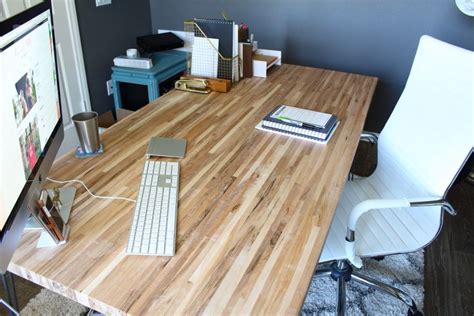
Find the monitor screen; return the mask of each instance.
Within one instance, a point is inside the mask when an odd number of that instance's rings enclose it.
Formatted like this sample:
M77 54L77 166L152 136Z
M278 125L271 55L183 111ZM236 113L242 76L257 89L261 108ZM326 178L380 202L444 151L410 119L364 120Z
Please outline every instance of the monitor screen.
M4 229L7 222L28 181L32 179L41 162L41 158L47 148L48 143L60 120L61 115L58 90L51 17L49 9L0 37L0 120L1 132L0 155L0 232Z

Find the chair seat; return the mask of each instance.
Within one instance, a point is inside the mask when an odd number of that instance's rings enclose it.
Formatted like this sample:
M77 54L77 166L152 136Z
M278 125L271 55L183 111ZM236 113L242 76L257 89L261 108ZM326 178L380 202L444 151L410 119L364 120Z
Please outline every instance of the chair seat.
M423 247L432 241L437 234L442 224L441 207L437 206L430 207L402 208L385 209L381 211L376 210L370 211L361 216L357 224L355 235L356 245L356 254L362 257L370 257L415 251ZM400 168L391 160L389 156L379 152L379 166L374 174L367 178L358 179L346 183L343 191L323 250L319 262L324 262L342 259L346 259L345 246L345 240L347 229L347 220L353 207L364 200L369 199L419 198L428 196L428 194L418 187L415 181L411 180L409 175L400 172ZM391 187L387 187L385 183L390 183Z

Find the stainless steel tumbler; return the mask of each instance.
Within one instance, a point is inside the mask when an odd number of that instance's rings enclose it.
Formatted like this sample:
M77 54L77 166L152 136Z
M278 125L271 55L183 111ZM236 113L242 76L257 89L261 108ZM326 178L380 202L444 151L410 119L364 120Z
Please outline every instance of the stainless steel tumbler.
M72 117L79 139L83 151L89 154L94 153L98 151L100 147L100 142L98 128L98 112L82 112L76 114Z

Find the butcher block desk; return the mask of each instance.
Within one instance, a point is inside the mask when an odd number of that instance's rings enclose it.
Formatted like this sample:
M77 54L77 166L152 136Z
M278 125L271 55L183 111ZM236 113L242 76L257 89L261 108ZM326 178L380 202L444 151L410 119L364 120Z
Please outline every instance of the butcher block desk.
M106 130L102 137L106 152L98 157L78 160L71 152L55 163L50 176L56 179L82 179L97 194L136 198L148 143L151 136L174 137L188 139L186 157L180 161L180 188L177 233L177 251L174 257L128 256L125 251L135 203L124 201L98 200L90 197L79 185L70 221L71 229L68 243L57 247L35 249L38 233L26 232L9 268L11 272L101 312L109 314L153 315L208 314L297 314L303 302L328 231L342 189L348 174L377 81L373 77L284 64L265 79L257 78L242 80L228 93L203 95L179 91L172 91ZM255 125L270 111L281 103L336 114L342 121L327 146L256 130Z

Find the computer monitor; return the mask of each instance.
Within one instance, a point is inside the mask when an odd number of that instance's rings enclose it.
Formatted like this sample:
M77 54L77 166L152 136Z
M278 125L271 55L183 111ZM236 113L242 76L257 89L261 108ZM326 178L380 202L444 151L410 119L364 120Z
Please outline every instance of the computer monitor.
M1 165L0 174L0 272L5 273L14 251L18 244L30 211L39 197L42 185L53 162L64 136L61 112L52 18L51 13L51 2L47 0L16 15L0 22L0 161Z

